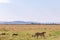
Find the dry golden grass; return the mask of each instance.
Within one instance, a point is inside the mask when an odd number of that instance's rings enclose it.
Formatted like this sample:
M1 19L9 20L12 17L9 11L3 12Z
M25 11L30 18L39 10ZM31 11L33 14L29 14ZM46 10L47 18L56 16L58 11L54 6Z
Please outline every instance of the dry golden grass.
M6 29L9 30L22 31L26 30L30 30L34 31L42 29L43 31L43 29L50 30L60 30L60 25L0 25L0 30L1 30L5 29L6 31Z
M22 33L23 34L19 36L21 36L21 39L25 34L26 39L27 37L26 38L27 34L29 37L27 38L31 37L31 33L32 35L37 32L41 32L45 31L46 33L46 37L47 39L45 40L58 40L56 39L60 40L60 25L1 25L0 23L0 31L2 32L3 31L7 31L8 30L9 31L10 30L9 34L12 30L14 32L18 32L18 34ZM31 39L34 40L36 39ZM45 39L40 39L43 40ZM39 38L38 40L40 40ZM50 38L50 36L51 36L51 37ZM19 38L19 37L18 36L18 38ZM24 39L24 38L23 37L23 39ZM17 40L18 40L18 39L17 38ZM29 38L29 40L30 40L30 39Z

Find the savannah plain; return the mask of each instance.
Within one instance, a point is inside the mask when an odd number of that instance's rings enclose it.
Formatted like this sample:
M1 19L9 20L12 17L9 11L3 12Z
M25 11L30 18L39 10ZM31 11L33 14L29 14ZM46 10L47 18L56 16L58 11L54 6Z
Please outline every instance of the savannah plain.
M0 40L56 40L60 40L60 25L7 25L9 24L5 25L2 25L0 24ZM37 32L46 32L45 37L46 38L41 37L43 38L39 37L38 39L36 37L32 37L32 35L33 35ZM15 33L19 35L12 36L12 34L14 34ZM7 33L5 35L1 35L3 33Z

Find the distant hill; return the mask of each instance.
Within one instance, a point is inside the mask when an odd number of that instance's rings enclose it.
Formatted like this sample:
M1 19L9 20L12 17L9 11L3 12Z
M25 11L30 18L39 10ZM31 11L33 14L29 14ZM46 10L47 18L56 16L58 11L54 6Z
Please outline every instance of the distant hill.
M45 25L49 24L50 25L55 24L53 25L58 24L60 23L41 23L35 22L31 22L19 21L13 21L9 22L0 22L0 24L45 24Z
M19 21L14 21L10 22L0 22L0 24L40 24L36 22L31 22Z

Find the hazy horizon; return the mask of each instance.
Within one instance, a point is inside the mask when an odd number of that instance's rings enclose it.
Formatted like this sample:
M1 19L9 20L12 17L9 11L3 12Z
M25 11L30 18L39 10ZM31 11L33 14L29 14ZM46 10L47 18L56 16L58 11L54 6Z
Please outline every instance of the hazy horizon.
M60 10L59 12L60 8L60 0L0 0L0 21L26 21L39 22L47 23L48 22L60 23L60 17L59 19L60 15Z

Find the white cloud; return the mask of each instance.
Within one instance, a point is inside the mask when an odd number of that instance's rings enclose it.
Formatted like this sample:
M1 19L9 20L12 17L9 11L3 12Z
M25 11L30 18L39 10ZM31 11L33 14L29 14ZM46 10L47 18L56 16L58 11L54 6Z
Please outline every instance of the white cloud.
M0 3L10 3L10 0L0 0Z

